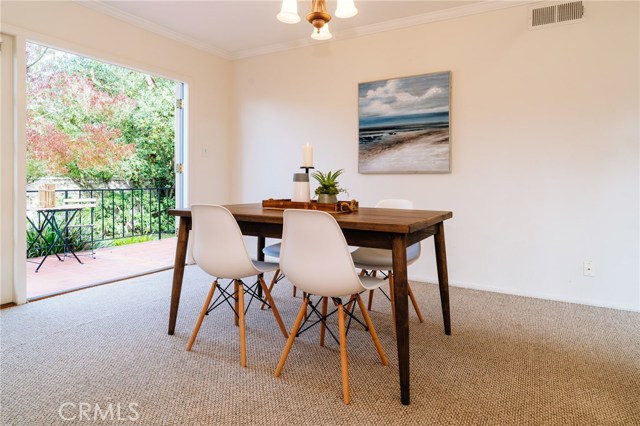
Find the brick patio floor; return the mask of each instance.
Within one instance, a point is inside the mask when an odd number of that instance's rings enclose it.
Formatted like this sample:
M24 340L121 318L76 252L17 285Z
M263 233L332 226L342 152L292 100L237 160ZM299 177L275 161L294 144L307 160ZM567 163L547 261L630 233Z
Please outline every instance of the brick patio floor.
M27 299L31 300L56 294L91 286L120 280L173 267L176 247L176 237L122 246L97 249L95 259L83 252L79 257L83 264L78 263L74 257L66 257L64 261L60 261L53 255L48 257L38 272L36 273L37 264L30 262L35 261L40 262L41 258L31 259L27 264Z

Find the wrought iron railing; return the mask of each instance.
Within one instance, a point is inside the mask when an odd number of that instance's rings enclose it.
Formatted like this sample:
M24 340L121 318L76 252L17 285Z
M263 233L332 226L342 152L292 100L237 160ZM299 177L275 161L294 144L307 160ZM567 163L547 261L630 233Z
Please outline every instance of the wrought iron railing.
M96 200L95 207L84 209L73 218L73 224L92 224L91 231L92 245L109 245L109 241L134 237L155 236L159 239L175 235L175 217L167 215L167 209L175 208L175 189L171 187L158 188L89 189L74 189L56 190L56 206L64 205L64 199L77 198L91 198ZM37 205L38 190L27 191L28 205ZM39 215L36 211L28 209L28 214L32 215L31 219L38 226ZM87 236L74 236L78 244L83 243L86 247ZM29 247L29 239L34 230L28 220L27 227L27 238ZM28 257L34 257L40 255L35 249ZM61 247L53 252L61 252L65 247Z

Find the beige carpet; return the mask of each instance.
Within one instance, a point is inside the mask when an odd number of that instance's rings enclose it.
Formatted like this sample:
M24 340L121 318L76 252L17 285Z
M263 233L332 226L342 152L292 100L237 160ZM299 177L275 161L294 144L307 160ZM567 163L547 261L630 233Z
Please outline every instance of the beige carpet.
M188 266L175 336L166 335L171 276L170 271L60 296L1 311L1 401L0 424L20 426L94 424L185 425L640 425L640 314L452 288L451 295L453 336L444 336L437 286L417 283L412 285L427 321L420 325L414 315L410 324L412 385L410 406L400 405L396 350L388 303L378 296L372 317L392 365L382 367L367 332L355 326L348 336L352 401L348 407L341 403L340 365L337 345L331 339L327 348L317 346L317 330L306 334L296 341L281 378L272 375L285 342L270 312L252 308L247 316L248 368L239 367L237 330L227 307L216 311L206 318L192 353L184 349L209 286L209 279L198 268ZM290 284L282 282L274 294L287 328L291 327L301 299L292 299Z

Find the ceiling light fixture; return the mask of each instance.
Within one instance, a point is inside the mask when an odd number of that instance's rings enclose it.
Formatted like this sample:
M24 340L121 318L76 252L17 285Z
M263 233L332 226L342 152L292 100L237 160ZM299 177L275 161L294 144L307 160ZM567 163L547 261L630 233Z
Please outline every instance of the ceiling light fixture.
M333 37L328 28L328 23L332 17L327 11L325 0L312 0L311 5L310 12L306 17L307 21L312 24L314 28L311 37L316 40L327 40ZM276 18L282 22L292 24L299 22L300 18L297 11L297 0L283 0L281 10ZM354 0L338 0L335 16L339 18L349 18L356 15L358 11L354 4Z

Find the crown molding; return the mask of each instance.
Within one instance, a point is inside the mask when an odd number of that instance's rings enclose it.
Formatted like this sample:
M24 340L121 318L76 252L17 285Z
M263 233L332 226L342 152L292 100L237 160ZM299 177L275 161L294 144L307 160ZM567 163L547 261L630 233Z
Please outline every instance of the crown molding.
M227 51L207 43L202 42L169 29L165 27L142 18L121 11L101 1L95 0L74 0L74 2L93 10L113 17L120 20L131 24L135 26L188 45L226 59L234 59L234 55Z
M74 0L76 3L126 22L141 28L180 42L229 60L242 59L330 42L349 39L416 26L490 12L502 9L541 2L541 0L486 0L482 2L414 16L334 32L331 40L320 42L307 38L295 40L290 42L273 44L257 48L240 50L232 52L227 51L213 45L196 40L139 17L121 11L99 0Z
M275 44L258 48L237 51L231 53L232 59L241 59L303 47L349 39L416 26L490 12L502 9L541 2L541 0L486 0L479 3L452 8L445 10L408 17L334 32L331 40L319 42L308 38L300 39L286 43Z

